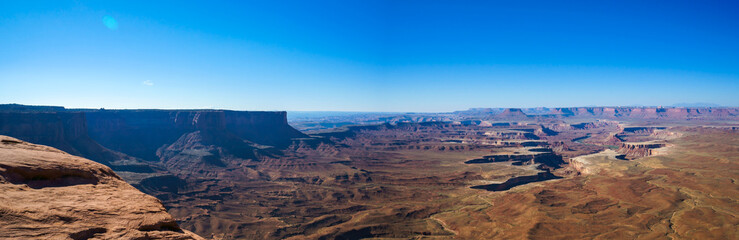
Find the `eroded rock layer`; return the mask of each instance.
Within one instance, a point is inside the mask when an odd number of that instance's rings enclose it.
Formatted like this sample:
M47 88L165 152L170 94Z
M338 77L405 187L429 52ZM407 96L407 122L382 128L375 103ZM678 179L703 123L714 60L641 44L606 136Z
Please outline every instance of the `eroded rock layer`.
M10 137L0 136L0 204L0 238L5 239L196 239L203 239L179 227L174 218L168 214L160 201L139 191L125 182L106 166L89 160L71 155L50 147L32 144Z
M156 150L164 145L171 144L184 135L197 131L214 131L227 132L247 141L258 144L280 147L287 147L293 138L308 137L286 124L286 112L249 112L210 110L123 110L109 111L94 111L86 113L90 136L101 144L111 149L144 159L152 161L159 160Z

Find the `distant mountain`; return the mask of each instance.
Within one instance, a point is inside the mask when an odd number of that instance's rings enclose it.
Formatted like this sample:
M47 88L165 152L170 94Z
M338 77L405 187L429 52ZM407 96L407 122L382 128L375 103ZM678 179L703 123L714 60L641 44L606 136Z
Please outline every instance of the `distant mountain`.
M697 102L695 103L679 103L671 105L673 107L724 107L722 106L717 104L711 103L705 103Z

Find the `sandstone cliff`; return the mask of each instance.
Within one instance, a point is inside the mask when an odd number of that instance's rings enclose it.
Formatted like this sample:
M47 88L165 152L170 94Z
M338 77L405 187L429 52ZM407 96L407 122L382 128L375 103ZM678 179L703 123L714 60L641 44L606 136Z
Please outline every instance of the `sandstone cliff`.
M173 218L167 212L159 200L143 193L126 183L109 168L101 164L82 158L70 155L54 148L27 143L17 139L0 135L0 204L0 238L5 239L190 239L203 239L180 228Z
M507 109L506 109L502 112L494 116L497 118L506 119L524 119L530 117L524 113L521 109L513 108L509 108Z
M571 117L592 117L615 118L640 119L667 119L678 120L701 119L713 120L718 119L736 119L739 115L739 108L694 108L672 107L577 107L575 108L553 108L549 114L550 116Z
M110 111L109 110L87 112L87 121L91 137L108 148L147 160L154 161L160 160L156 152L162 146L172 144L183 136L196 131L218 131L227 132L249 142L265 145L280 147L287 147L294 138L308 137L287 124L286 112L257 112L206 110L120 110Z
M129 158L128 156L110 150L102 146L89 137L84 113L62 112L0 112L0 134L16 137L25 141L54 147L74 155L82 156L110 166L115 161Z
M567 108L545 108L507 109L483 109L475 108L464 111L456 111L452 113L453 115L482 119L505 120L510 119L545 118L592 118L615 119L639 119L652 120L656 119L665 120L734 120L739 119L739 108L733 107L720 107L716 108L706 107L571 107Z
M649 156L653 155L653 150L659 148L666 146L664 143L649 142L635 143L631 143L625 142L621 144L619 149L617 153L624 154L626 158L631 159Z
M200 177L212 178L220 172L229 172L225 169L242 169L244 165L279 153L278 149L285 148L292 144L294 139L305 142L308 136L287 125L286 112L255 112L212 110L113 110L71 109L16 105L0 105L0 133L34 143L44 144L61 149L71 154L88 158L111 167L127 181L140 189L152 194L158 192L175 193L189 183L197 182Z

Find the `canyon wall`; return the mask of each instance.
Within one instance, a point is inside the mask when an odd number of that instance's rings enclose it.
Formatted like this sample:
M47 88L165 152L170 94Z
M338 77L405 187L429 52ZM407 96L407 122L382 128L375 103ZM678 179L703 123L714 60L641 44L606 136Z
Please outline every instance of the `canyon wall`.
M575 117L593 117L616 118L654 119L673 119L677 120L696 119L734 119L739 117L739 108L693 108L671 107L577 107L573 108L553 108L548 116Z
M739 108L733 107L728 107L712 108L708 107L702 108L698 107L694 108L674 107L571 107L569 108L535 108L519 109L515 108L485 109L475 108L464 111L457 111L452 114L463 116L478 117L486 119L506 120L532 118L588 118L625 119L655 119L678 120L734 120L739 119Z
M258 112L205 110L104 110L100 111L87 112L87 121L91 137L105 146L118 151L147 160L153 161L158 159L156 152L162 146L173 143L185 134L197 131L218 131L233 134L244 140L257 144L281 147L287 147L293 138L308 137L287 124L286 112Z
M59 149L71 154L93 159L98 162L108 165L113 161L127 158L126 156L109 150L97 143L89 137L88 132L87 125L84 113L76 112L0 112L0 134L15 137L25 141L51 146Z
M217 156L229 154L242 159L255 159L254 151L271 147L285 148L292 144L293 139L309 137L288 125L285 112L259 112L212 110L141 110L67 109L56 107L13 105L0 105L0 133L30 142L52 146L74 155L85 157L109 166L116 170L135 172L155 172L166 168L172 158L211 162L216 162L220 159L193 159L187 154L179 154L186 150L206 148L212 151L221 151Z
M637 143L633 143L623 142L620 146L617 153L624 154L626 158L631 159L649 156L654 155L653 152L654 149L661 148L667 145L663 143L649 142Z
M224 111L225 123L225 128L242 138L261 144L280 147L286 147L291 144L291 139L296 138L305 138L309 137L288 124L287 119L287 113L283 111L277 112L272 112L252 111L248 112L240 111Z

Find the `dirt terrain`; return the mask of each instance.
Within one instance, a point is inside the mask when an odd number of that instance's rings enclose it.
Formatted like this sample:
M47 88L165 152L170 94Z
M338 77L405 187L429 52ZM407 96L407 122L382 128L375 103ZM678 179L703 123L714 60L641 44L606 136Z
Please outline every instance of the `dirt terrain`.
M503 194L478 195L480 202L470 201L471 206L439 215L451 228L459 232L461 238L542 239L646 239L665 238L688 239L736 239L738 235L737 197L739 193L735 180L739 171L736 154L739 143L739 136L735 129L695 128L671 128L684 136L667 142L674 146L663 154L626 161L615 158L617 153L610 150L601 153L577 157L574 161L578 162L581 175L544 183L537 186L515 189Z
M226 191L213 191L223 188L214 183L210 190L199 190L200 197L165 199L173 214L181 219L184 227L198 233L226 239L255 238L277 239L286 238L302 239L413 238L424 237L440 239L593 238L658 238L662 237L724 239L736 237L737 231L735 179L739 169L736 157L739 136L733 128L661 127L635 132L619 122L594 122L570 124L565 130L562 124L534 124L528 123L491 127L442 123L406 124L351 127L344 130L311 133L315 137L329 139L331 143L293 145L281 158L264 160L251 167L257 174L247 182L231 183ZM628 140L660 142L658 144L642 144ZM696 141L712 148L695 147ZM703 216L716 221L702 223ZM196 202L197 198L214 200Z

